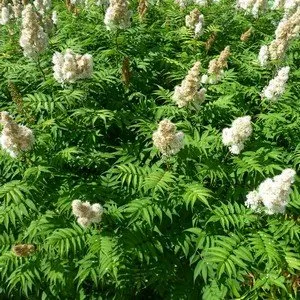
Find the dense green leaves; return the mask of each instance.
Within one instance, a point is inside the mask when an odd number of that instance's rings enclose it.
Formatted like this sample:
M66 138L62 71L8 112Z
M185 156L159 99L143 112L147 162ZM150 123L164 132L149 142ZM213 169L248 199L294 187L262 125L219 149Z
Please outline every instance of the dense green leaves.
M33 149L12 159L3 148L0 152L0 299L198 299L210 300L233 299L298 299L300 274L300 195L298 178L293 185L285 215L268 215L252 211L244 205L247 193L257 188L264 179L275 176L288 166L298 172L300 163L299 46L299 40L292 41L284 58L261 68L257 60L260 46L268 44L274 38L277 25L285 13L280 10L268 10L257 18L236 9L232 0L208 1L207 5L201 6L190 1L183 10L172 0L128 1L132 12L131 27L126 30L108 31L104 24L105 2L98 7L95 0L81 1L67 8L65 1L52 0L59 21L49 36L49 48L35 60L25 58L19 45L20 19L0 26L0 97L1 111L8 111L17 122L32 129L36 138ZM216 84L200 84L207 89L206 100L197 111L178 107L172 100L175 86L179 85L195 62L201 61L201 75L206 74L210 63L229 44L231 53L221 81ZM90 53L93 57L94 69L91 78L61 85L54 79L52 57L55 51L63 51L69 48L80 54ZM164 158L153 145L152 135L163 118L169 118L184 135L184 146L177 155ZM253 132L240 155L232 155L222 143L222 130L230 125L234 119L247 115L252 116ZM76 223L71 204L75 198L104 206L103 221L85 228ZM291 69L285 92L277 102L267 102L260 93L280 68L288 65ZM197 7L204 16L204 33L198 38L194 38L194 33L185 27L185 16ZM31 244L34 250L28 256L18 257L12 248L16 244ZM251 27L252 31L248 41L242 41L239 36ZM143 18L139 18L137 8L142 9L143 3L147 6Z

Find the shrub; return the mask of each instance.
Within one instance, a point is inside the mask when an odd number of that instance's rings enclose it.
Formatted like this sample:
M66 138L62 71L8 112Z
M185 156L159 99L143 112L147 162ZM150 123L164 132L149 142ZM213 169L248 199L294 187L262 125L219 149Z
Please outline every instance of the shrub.
M178 1L132 0L128 5L119 0L112 0L106 26L104 21L108 3L103 1L53 1L53 5L35 0L36 27L48 42L47 48L31 57L24 57L19 41L28 37L19 14L12 15L12 8L21 9L21 2L1 1L1 9L5 7L1 26L0 93L1 110L10 114L17 129L24 125L34 137L34 144L22 149L14 134L13 144L18 154L13 157L3 147L1 151L0 220L0 268L1 272L0 299L299 299L300 265L299 181L293 177L300 164L299 132L300 120L299 89L300 41L296 39L299 28L299 8L273 9L267 6L238 7L231 1ZM270 191L281 206L270 216L267 209L251 210L249 192L258 193L269 177ZM201 35L195 35L195 30L185 26L185 19L196 7L201 15ZM232 129L233 121L247 115L250 123L241 131L241 124ZM59 83L54 76L52 57L57 52L64 62L55 69ZM177 105L174 99L175 86L186 104L196 101L197 105ZM274 184L284 169L291 169L289 180ZM231 141L227 146L222 144L222 132L229 129ZM268 194L264 194L259 205L275 206ZM168 128L156 133L163 119ZM281 44L284 54L274 58ZM239 151L230 151L229 146L239 146ZM273 95L271 100L265 97L266 90ZM279 71L288 68L282 79ZM127 12L117 13L124 6ZM51 24L51 15L57 24Z

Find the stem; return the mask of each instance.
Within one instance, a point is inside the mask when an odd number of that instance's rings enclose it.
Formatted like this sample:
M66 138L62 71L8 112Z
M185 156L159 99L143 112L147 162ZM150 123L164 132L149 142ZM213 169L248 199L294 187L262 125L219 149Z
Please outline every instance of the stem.
M168 160L166 162L166 168L168 172L170 169L170 164Z
M224 162L229 155L230 153L230 151L228 151L224 157L222 161Z
M118 56L119 52L118 37L119 33L119 29L117 29L116 32L115 38L116 50L117 54L116 55L116 61L118 67L119 64Z
M44 72L42 68L41 68L39 56L36 61L37 67L40 71L43 77L44 81L46 81L46 77Z

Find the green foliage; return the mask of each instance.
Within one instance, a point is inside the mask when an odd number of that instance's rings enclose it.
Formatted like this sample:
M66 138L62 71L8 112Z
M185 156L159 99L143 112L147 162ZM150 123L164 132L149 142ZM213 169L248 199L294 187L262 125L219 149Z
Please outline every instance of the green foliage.
M283 60L261 68L256 60L260 46L270 43L283 12L269 10L258 18L236 11L234 1L224 0L201 7L191 3L183 10L171 0L163 1L149 0L144 18L140 20L137 12L138 0L129 1L132 17L132 26L126 30L108 31L104 24L105 5L97 6L90 0L88 8L81 4L68 10L64 1L53 1L58 14L58 23L50 34L49 45L38 61L24 58L19 44L21 20L0 26L0 97L1 111L8 111L17 122L33 129L36 141L32 150L13 159L1 149L0 173L0 299L199 299L210 300L233 299L299 299L300 265L300 203L299 180L294 183L285 215L270 215L255 213L244 205L246 194L257 187L266 177L272 177L288 166L298 171L300 163L299 39L292 42ZM198 112L177 107L172 100L173 91L197 60L201 61L203 75L207 72L209 61L216 57L229 44L231 55L222 80L218 84L207 85L207 98ZM91 78L62 86L53 79L52 58L55 51L65 51L68 47L80 54L88 53L93 56L94 72ZM165 118L172 120L185 135L184 147L176 156L163 158L150 140L159 122ZM253 132L240 155L234 157L222 143L222 129L229 126L234 119L249 114L253 122ZM79 227L72 212L71 202L75 199L99 203L104 207L103 221L86 228ZM261 99L260 93L280 68L287 65L292 69L285 92L278 102L270 103ZM200 8L205 20L204 34L195 39L192 31L185 28L185 16L196 7ZM15 244L33 244L36 250L27 257L17 257L11 249ZM242 42L239 36L251 27L253 31L248 41ZM208 50L206 42L214 33L217 37ZM130 69L124 71L127 57Z

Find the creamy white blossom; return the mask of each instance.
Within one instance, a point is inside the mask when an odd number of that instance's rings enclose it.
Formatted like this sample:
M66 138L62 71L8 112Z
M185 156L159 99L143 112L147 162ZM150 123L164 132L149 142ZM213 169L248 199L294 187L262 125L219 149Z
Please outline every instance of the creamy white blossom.
M14 18L20 18L22 16L23 4L21 0L12 0L13 4L12 5L12 9L14 14Z
M72 203L72 210L73 214L77 217L77 223L83 227L87 227L93 223L98 223L101 221L103 213L103 208L99 203L93 204L91 206L90 202L86 201L87 202L83 202L80 200L74 200Z
M194 0L193 2L197 5L202 6L206 6L208 4L207 0Z
M180 6L181 10L182 9L186 7L191 4L192 5L194 4L200 6L204 6L208 5L208 0L175 0L175 3ZM213 0L211 1L215 3L221 1L219 0Z
M268 47L269 46L264 45L262 46L261 46L258 57L259 62L262 67L266 66L268 61L269 56Z
M277 76L269 82L268 86L267 86L263 89L262 96L265 97L270 100L274 101L278 100L283 93L284 92L286 83L289 77L289 73L290 69L289 67L282 67L278 72Z
M300 7L300 0L285 0L284 3L284 7L286 14L288 14L292 12L295 12L296 9Z
M110 0L110 4L106 11L104 20L104 24L106 25L107 30L124 29L130 27L131 10L129 12L127 0Z
M270 43L269 48L270 60L279 60L283 58L287 50L289 45L292 40L299 36L300 30L300 5L295 12L290 15L286 15L279 23L275 32L275 39Z
M175 2L178 6L179 5L180 8L183 9L188 5L190 1L188 0L175 0Z
M204 28L203 29L204 19L203 19L201 20L196 24L195 29L195 37L197 37L203 34ZM202 15L201 15L202 17L204 16Z
M44 15L45 13L51 9L52 2L50 1L52 0L34 0L34 2L33 3L36 9L39 13L40 15Z
M54 65L53 67L54 73L54 78L60 83L73 83L78 80L88 78L92 76L93 68L93 60L91 55L89 54L80 55L75 53L70 49L67 49L65 54L57 52L53 55L52 61Z
M272 179L268 178L259 185L258 189L248 193L245 203L246 206L256 211L262 210L268 214L284 213L288 203L288 199L290 191L291 185L294 181L296 173L293 169L284 169L281 174L276 176Z
M261 12L266 11L266 10L268 6L268 1L266 0L256 0L252 8L252 11L251 12L253 16L257 18Z
M180 132L176 132L176 125L171 122L170 120L166 119L164 119L159 123L158 130L154 132L152 137L154 146L165 156L175 155L177 153L184 147L184 136L183 132L179 131Z
M272 7L273 10L278 9L283 9L285 10L285 14L287 15L295 12L295 11L300 5L300 0L275 0Z
M284 17L279 23L275 31L275 35L276 39L282 39L287 38L291 39L295 38L299 34L300 18L300 6L298 10L298 11L289 17Z
M236 4L236 7L239 9L243 10L247 13L251 14L255 17L258 17L259 13L260 13L266 10L268 5L268 1L266 0L238 0Z
M96 6L100 6L107 7L109 4L109 0L96 0L95 3Z
M21 47L23 48L24 56L28 57L33 58L35 57L46 49L48 43L48 39L47 35L39 24L38 17L34 10L32 5L28 4L25 8L22 13L22 28L20 42Z
M51 18L54 25L57 25L58 21L58 16L56 11L53 11L52 14Z
M194 10L190 12L190 14L186 16L185 21L186 27L193 30L195 34L195 37L199 37L203 32L204 28L204 16L201 14L200 13L198 9L194 9Z
M244 148L244 142L249 138L252 133L252 129L251 118L250 116L243 116L245 117L240 117L233 121L232 126L229 128L224 128L222 132L222 141L225 146L229 146L229 149L232 154L239 154Z
M285 0L275 0L271 8L273 10L279 9L283 8L285 4Z
M252 191L247 194L245 204L248 208L250 208L255 211L259 209L261 202L260 196L259 195L257 191Z
M84 5L85 4L85 0L72 0L69 2L73 5Z
M200 62L196 62L192 68L189 71L187 75L180 85L176 86L174 92L173 99L180 109L181 108L187 106L194 109L198 110L203 102L204 102L205 98L206 89L204 88L200 89L200 85L201 81L200 76L200 69L201 65Z
M255 4L255 0L238 0L236 4L236 6L238 9L249 10L250 7L253 6L254 2Z
M3 25L7 24L9 22L10 18L10 12L8 8L9 7L4 6L3 8L2 6L1 13L0 24Z
M31 149L34 143L34 136L32 130L27 127L23 125L19 125L13 121L11 117L8 112L1 112L1 117L0 121L3 125L3 129L1 133L0 140L0 144L3 150L9 153L11 157L15 158L23 151L27 151Z
M205 75L202 75L201 79L201 83L205 84L208 83L209 79L208 75L207 74L203 74Z

